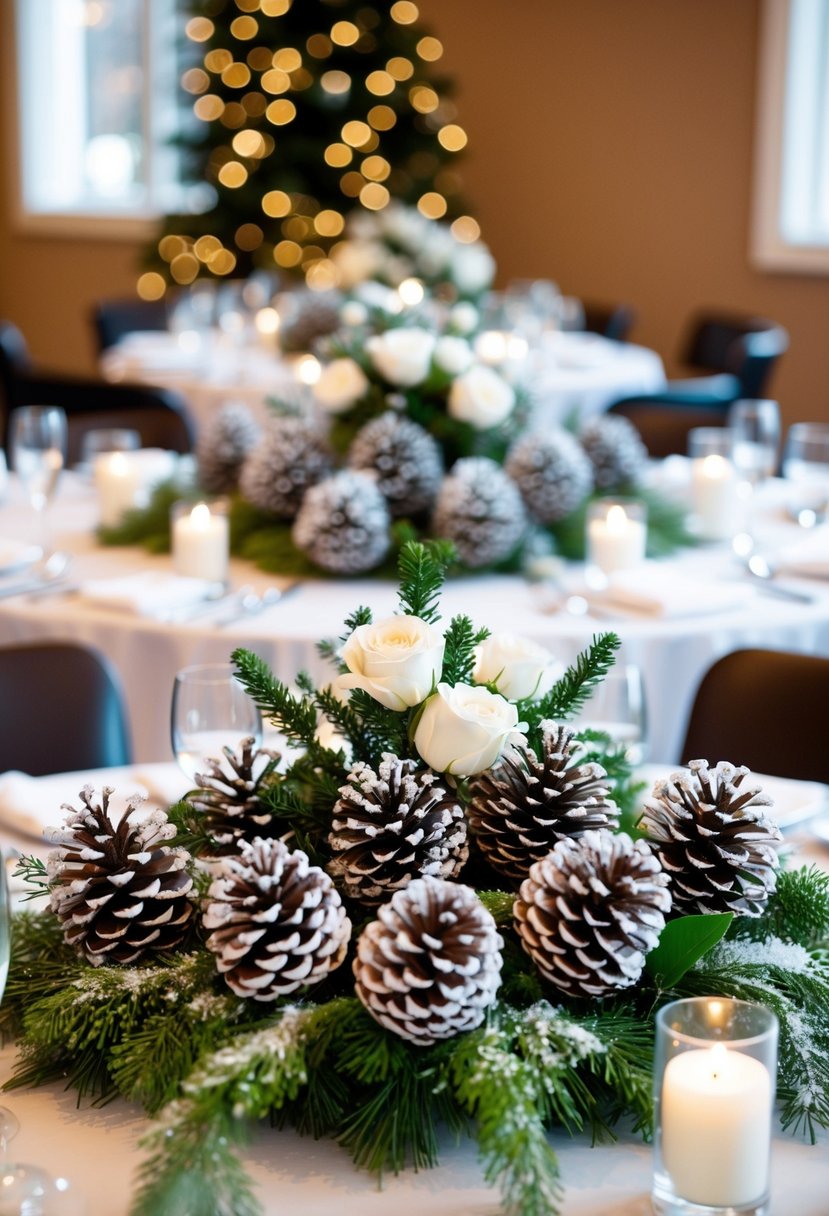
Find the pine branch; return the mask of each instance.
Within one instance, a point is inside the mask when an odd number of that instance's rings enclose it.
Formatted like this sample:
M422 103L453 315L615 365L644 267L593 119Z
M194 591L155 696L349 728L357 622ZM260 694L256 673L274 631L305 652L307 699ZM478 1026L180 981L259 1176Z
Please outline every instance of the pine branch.
M400 582L399 593L400 611L420 618L429 623L433 623L439 619L438 604L447 568L455 558L454 546L450 542L438 540L423 542L408 541L404 544L399 554L398 567Z
M518 703L519 717L528 723L527 736L530 746L538 752L542 745L540 723L548 719L560 721L576 716L594 689L606 675L615 662L615 653L622 643L617 634L607 633L594 636L588 649L577 656L574 664L569 667L548 693L536 701L525 701Z
M314 705L307 697L297 698L290 691L286 685L276 679L263 659L248 650L237 648L232 652L231 659L235 666L239 680L265 716L289 739L309 746L314 741L317 727L317 713Z
M23 902L48 895L49 891L49 885L46 866L43 860L32 855L24 855L17 859L13 873L14 878L20 878L32 888L22 897Z
M170 513L173 503L194 496L174 481L167 481L156 486L146 507L127 510L117 525L108 527L100 527L97 534L98 540L105 545L131 545L140 544L150 552L159 553L168 552L170 548Z
M776 890L770 899L765 914L759 918L740 918L736 925L740 935L761 941L773 936L809 948L825 945L829 936L829 873L814 866L781 871L777 877Z
M476 629L469 618L464 615L458 615L452 619L444 635L445 641L444 663L441 677L442 681L451 685L471 682L475 661L474 649L489 636L489 630L484 628Z

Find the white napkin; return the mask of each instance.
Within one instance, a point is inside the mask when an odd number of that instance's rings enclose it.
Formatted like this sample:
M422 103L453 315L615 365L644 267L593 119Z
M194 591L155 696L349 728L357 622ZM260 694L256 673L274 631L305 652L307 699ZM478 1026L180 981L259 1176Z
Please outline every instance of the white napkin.
M798 542L777 552L770 563L774 569L781 573L817 578L829 578L829 523L816 528Z
M80 595L88 601L100 607L131 612L141 616L152 617L170 610L185 608L205 600L218 586L209 580L181 577L161 571L143 571L117 578L88 580L80 585Z
M592 594L589 598L598 605L651 617L674 618L716 613L743 606L754 598L754 588L737 583L705 583L677 573L675 569L662 567L659 563L646 563L640 568L612 573L608 579L608 586L600 593Z
M128 801L135 793L145 797L147 811L156 807L167 808L189 788L187 780L174 764L121 767L35 777L13 770L0 775L0 830L34 840L42 839L46 829L60 827L66 814L61 808L64 803L80 807L79 793L87 784L92 785L98 794L105 785L114 789L109 806L111 817L117 822L125 813Z
M599 335L587 333L557 333L549 343L548 348L557 365L564 369L585 370L601 366L610 360L616 349L610 341Z

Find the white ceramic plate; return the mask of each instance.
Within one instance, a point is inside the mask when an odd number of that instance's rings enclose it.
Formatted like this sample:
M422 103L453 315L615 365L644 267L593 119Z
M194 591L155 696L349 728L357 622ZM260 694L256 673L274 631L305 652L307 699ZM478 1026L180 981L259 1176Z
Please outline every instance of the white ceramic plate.
M773 804L765 812L784 830L797 826L829 810L829 786L815 782L787 779L752 772L751 777L771 799ZM640 766L637 770L637 775L648 784L647 795L655 781L669 777L672 773L681 771L682 765L673 766L652 764Z
M12 539L0 538L0 577L17 573L34 564L41 556L41 549L28 543Z

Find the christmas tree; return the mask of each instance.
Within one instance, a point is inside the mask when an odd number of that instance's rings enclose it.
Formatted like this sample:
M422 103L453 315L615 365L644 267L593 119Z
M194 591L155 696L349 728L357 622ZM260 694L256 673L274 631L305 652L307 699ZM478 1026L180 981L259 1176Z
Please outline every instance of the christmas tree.
M181 79L195 118L181 136L185 181L197 187L209 206L198 213L169 215L147 259L153 272L142 276L139 294L159 297L169 284L188 285L198 278L245 277L256 268L303 272L310 285L322 289L337 285L336 270L328 255L342 235L348 213L381 211L393 198L414 205L430 220L454 219L453 232L461 240L475 240L479 229L473 218L461 215L460 181L453 161L468 141L450 97L452 83L435 68L444 48L420 23L416 4L404 0L188 0L187 63Z

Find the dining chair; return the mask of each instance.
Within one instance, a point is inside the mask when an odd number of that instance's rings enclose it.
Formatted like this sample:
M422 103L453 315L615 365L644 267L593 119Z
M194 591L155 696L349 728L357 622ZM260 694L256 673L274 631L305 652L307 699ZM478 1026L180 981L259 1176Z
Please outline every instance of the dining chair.
M68 462L75 463L80 457L84 433L92 429L122 427L138 430L144 447L159 447L181 453L192 452L195 442L195 428L183 398L171 389L141 384L109 383L101 379L81 377L39 371L33 366L25 340L18 328L7 322L0 322L0 412L4 442L7 446L10 413L22 405L52 405L62 407L68 415Z
M582 300L585 331L595 333L616 341L623 342L627 340L630 331L637 318L635 310L627 304L609 304Z
M826 718L824 708L829 700L829 658L767 649L739 649L717 660L706 672L696 692L681 755L681 763L701 758L713 763L724 759L768 775L829 783L829 749L826 742Z
M627 418L637 430L651 458L661 458L674 454L687 454L688 432L695 427L726 427L728 420L727 410L720 405L697 404L687 398L681 401L668 393L626 398L613 404L607 411L609 415L618 415Z
M15 768L37 777L50 773L123 765L131 762L131 743L120 683L110 663L96 650L69 642L34 642L0 647L0 715L3 725L0 734L0 772Z
M139 331L165 331L168 326L168 309L166 300L144 300L134 298L104 300L97 302L92 309L92 323L96 341L98 354L114 345L128 333Z
M755 316L710 310L700 310L690 318L680 355L680 362L692 370L708 374L732 374L739 382L739 397L752 399L766 397L768 384L777 363L790 344L786 329L775 322Z

